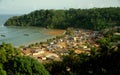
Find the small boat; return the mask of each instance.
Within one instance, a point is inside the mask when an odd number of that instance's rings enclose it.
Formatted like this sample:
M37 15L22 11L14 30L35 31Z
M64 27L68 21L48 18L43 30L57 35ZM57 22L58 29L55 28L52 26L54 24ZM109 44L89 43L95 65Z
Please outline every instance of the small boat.
M5 35L1 35L1 37L5 37Z
M29 36L29 34L24 34L24 36Z

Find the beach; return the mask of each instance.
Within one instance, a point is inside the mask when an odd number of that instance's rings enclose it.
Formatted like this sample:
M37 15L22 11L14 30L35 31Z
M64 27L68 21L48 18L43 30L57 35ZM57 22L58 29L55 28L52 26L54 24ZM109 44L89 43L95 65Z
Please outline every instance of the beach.
M45 31L46 34L55 36L58 35L64 34L65 30L57 29L49 29Z

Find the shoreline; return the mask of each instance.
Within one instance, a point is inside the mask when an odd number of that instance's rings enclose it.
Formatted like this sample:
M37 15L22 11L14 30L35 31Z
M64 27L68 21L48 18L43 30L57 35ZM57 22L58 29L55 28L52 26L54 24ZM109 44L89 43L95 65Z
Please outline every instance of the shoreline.
M28 47L30 45L42 42L47 42L47 40L54 38L57 36L59 36L65 34L66 30L56 29L47 29L43 32L48 35L53 35L50 37L48 37L44 39L40 40L38 40L31 42L23 44L24 45L15 46L13 47L20 48L21 46Z

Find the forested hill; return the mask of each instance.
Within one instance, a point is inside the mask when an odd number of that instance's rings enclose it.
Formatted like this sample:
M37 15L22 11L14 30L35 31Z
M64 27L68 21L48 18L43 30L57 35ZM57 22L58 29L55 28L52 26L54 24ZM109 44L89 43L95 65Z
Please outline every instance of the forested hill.
M105 28L112 27L118 25L116 26L120 26L120 7L114 8L115 7L112 7L108 8L101 8L85 9L77 9L61 10L52 10L54 9L48 10L37 10L26 15L27 14L20 16L15 16L11 18L10 18L6 21L4 25L9 26L36 26L50 28L55 28L64 29L69 27L80 28L90 29L99 30Z

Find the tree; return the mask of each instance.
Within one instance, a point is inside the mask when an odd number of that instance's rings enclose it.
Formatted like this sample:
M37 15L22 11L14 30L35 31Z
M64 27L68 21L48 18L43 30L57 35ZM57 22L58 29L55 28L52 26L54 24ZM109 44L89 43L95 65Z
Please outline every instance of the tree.
M10 44L2 43L2 45L0 45L0 75L49 75L49 74L42 64L38 61L30 57L28 57L20 55L20 53L18 49L11 46Z
M39 64L41 63L36 60L30 57L22 56L24 57L17 57L12 60L8 61L5 66L5 70L7 71L7 75L49 75L48 71L46 70L42 64Z
M3 69L1 62L0 65L0 75L6 75L6 71L4 70Z

